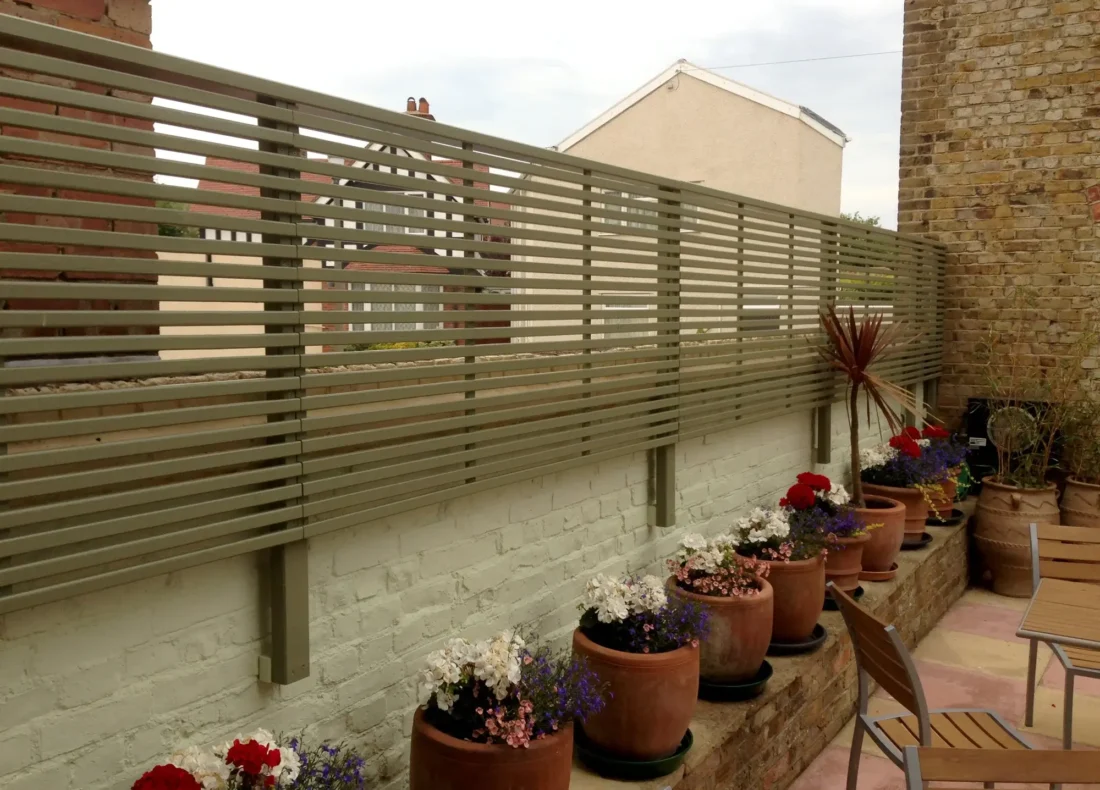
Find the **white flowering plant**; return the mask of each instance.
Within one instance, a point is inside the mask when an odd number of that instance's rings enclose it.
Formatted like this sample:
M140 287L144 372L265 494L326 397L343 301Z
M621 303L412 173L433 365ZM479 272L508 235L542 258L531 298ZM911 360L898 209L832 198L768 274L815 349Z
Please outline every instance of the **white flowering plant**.
M491 638L474 643L458 638L449 640L443 648L430 654L419 677L419 698L430 723L438 729L463 740L525 748L533 741L545 738L575 719L583 720L602 709L605 691L582 658L557 654L544 647L532 646L514 630L507 630Z
M611 649L635 653L656 653L674 650L690 643L695 645L706 630L707 614L704 608L690 601L670 600L661 579L653 575L612 577L600 574L589 580L581 606L580 628L592 641Z
M261 729L246 738L242 736L214 748L192 746L184 748L172 755L167 763L156 766L147 772L132 785L132 790L258 790L272 788L288 790L305 787L300 783L302 764L298 750L290 744L280 743L272 733Z
M825 549L826 539L814 533L804 533L792 529L791 510L785 506L778 509L756 507L747 516L737 520L731 533L736 542L736 552L742 556L762 560L787 562L815 557Z
M699 534L689 533L683 537L680 548L675 558L668 560L668 565L680 588L699 594L726 597L750 597L759 594L762 588L760 581L768 575L770 568L769 564L736 554L737 541L732 534L728 533L708 539Z

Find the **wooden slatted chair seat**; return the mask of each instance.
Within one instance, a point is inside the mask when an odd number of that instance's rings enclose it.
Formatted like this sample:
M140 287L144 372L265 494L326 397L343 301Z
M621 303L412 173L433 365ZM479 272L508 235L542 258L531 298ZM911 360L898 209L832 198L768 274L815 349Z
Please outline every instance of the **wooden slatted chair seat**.
M903 767L905 748L918 746L1006 753L1030 750L1032 746L1007 722L993 711L954 709L929 711L920 680L911 657L895 628L882 622L856 604L854 600L830 583L829 588L840 609L852 638L859 677L859 707L852 743L846 790L856 790L864 734L868 735L898 767ZM868 712L870 678L908 710L904 713L871 717Z
M1033 596L1038 592L1041 581L1047 580L1044 592L1073 607L1073 631L1082 637L1100 639L1100 528L1031 524L1033 599L1025 618L1031 629L1041 631L1053 637L1065 636L1066 616L1051 608L1051 602L1042 597L1038 600ZM1063 745L1065 749L1072 749L1074 682L1076 676L1100 678L1100 650L1049 641L1049 645L1066 673L1063 708ZM1034 718L1034 702L1037 677L1038 639L1031 637L1029 647L1028 679L1025 718L1025 725L1032 726Z
M1100 787L1100 752L1079 751L1073 752L1046 750L1021 750L1006 754L983 750L909 746L905 748L904 763L907 790L925 790L930 784L944 782L982 783L988 788L997 783L1077 784Z
M1009 724L991 712L968 710L941 710L929 712L932 746L943 748L993 750L997 751L1030 749L1030 747ZM920 720L912 714L899 714L894 716L874 717L869 721L869 733L885 752L893 751L892 757L900 760L907 746L920 746ZM880 742L880 738L885 739L887 743Z

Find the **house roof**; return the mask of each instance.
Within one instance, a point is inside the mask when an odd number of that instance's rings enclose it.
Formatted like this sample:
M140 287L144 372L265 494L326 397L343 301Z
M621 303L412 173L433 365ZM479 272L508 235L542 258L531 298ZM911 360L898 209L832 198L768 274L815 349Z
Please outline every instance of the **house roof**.
M839 128L808 108L791 103L692 64L685 60L681 59L586 125L563 140L555 149L564 152L597 130L611 121L679 74L683 73L725 91L800 120L842 148L849 139Z

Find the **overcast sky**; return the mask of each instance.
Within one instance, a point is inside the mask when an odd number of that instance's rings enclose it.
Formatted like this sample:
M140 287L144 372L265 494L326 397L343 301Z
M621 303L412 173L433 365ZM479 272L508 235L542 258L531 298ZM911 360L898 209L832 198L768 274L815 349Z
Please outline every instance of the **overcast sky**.
M153 45L157 50L391 109L403 110L406 96L427 96L439 121L540 146L556 144L680 58L707 67L901 50L902 4L899 0L678 0L671 2L597 0L438 2L386 2L353 0L157 0L153 4ZM852 137L844 153L843 210L881 216L884 227L896 227L898 125L900 116L900 54L715 70L719 73L818 112Z

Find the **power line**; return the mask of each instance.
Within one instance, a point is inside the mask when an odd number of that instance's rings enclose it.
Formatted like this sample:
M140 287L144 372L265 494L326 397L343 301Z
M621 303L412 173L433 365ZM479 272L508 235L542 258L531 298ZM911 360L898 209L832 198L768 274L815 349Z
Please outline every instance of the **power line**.
M689 68L683 70L718 70L799 63L868 57L886 55L901 54L903 50L884 51L820 57L766 62L747 63L718 66Z

